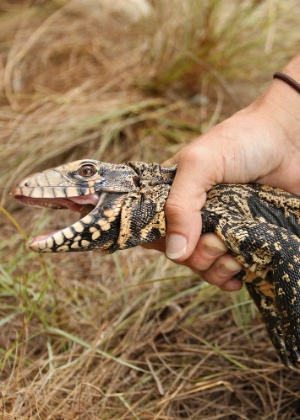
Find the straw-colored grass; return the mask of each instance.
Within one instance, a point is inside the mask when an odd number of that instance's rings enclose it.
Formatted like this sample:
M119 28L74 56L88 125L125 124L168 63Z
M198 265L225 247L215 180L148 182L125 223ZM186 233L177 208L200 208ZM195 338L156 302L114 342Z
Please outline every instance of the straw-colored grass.
M68 161L86 157L116 162L136 159L161 162L171 156L186 143L251 101L266 85L273 75L299 48L297 9L299 1L201 1L152 0L151 13L133 20L125 12L91 11L93 0L4 1L0 5L0 102L0 185L2 197L0 217L0 419L175 419L297 419L300 413L299 375L282 367L253 304L246 292L227 294L205 283L187 269L171 263L161 254L139 248L109 256L93 253L39 256L26 249L26 237L67 225L72 216L62 211L53 212L21 207L8 195L16 182L30 173Z

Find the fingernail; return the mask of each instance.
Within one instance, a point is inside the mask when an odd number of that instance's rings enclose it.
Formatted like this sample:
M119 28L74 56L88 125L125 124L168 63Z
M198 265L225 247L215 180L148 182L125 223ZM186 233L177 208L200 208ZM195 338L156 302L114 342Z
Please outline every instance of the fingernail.
M166 256L170 259L176 259L181 257L186 252L187 246L187 241L185 237L181 235L177 234L171 234L167 236L166 243Z
M212 246L208 245L204 246L204 249L205 251L209 256L216 257L223 255L228 250L225 244L217 244L219 245Z
M232 275L237 273L241 270L241 266L238 262L234 260L229 260L231 261L227 261L226 263L219 266L218 269L220 273L225 274Z

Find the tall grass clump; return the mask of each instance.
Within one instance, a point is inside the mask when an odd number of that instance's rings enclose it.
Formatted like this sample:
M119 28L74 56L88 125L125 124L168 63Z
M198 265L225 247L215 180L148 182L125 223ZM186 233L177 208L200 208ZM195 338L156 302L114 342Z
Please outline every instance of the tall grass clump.
M1 155L0 176L1 201L0 208L0 419L182 419L252 418L285 419L297 418L300 413L298 375L285 369L278 359L246 290L230 295L206 284L188 269L173 264L156 252L138 248L111 256L94 253L38 256L26 248L26 238L69 225L71 215L64 211L53 212L21 207L9 195L16 182L31 173L69 161L88 157L113 162L140 160L161 162L171 156L187 143L252 100L265 88L272 76L299 48L296 11L300 1L199 1L152 0L145 9L120 2L70 0L4 1L0 5L0 151Z

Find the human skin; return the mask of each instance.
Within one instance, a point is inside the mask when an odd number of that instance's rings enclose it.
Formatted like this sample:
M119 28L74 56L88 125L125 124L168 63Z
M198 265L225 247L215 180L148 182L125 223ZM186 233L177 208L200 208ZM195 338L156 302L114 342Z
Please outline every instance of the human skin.
M200 236L202 223L200 211L206 201L206 193L217 183L240 183L255 182L281 188L300 195L300 94L281 80L273 79L268 90L250 105L214 127L205 134L191 142L172 158L164 163L163 167L177 164L177 173L165 206L167 225L166 241L156 242L152 247L162 251L175 262L189 267L207 281L227 291L239 290L242 286L241 281L234 277L241 269L240 264L235 261L228 251L224 243L214 234L207 234ZM300 54L297 54L282 71L300 83Z

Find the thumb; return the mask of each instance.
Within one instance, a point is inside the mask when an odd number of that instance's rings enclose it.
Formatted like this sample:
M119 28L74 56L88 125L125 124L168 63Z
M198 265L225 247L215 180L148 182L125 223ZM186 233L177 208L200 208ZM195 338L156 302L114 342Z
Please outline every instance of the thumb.
M165 211L167 223L166 250L166 256L172 260L183 261L190 257L197 245L201 232L202 224L200 211L205 203L206 197L206 193L204 189L200 190L201 182L195 180L195 172L186 170L182 171L178 168L177 173L165 206Z

